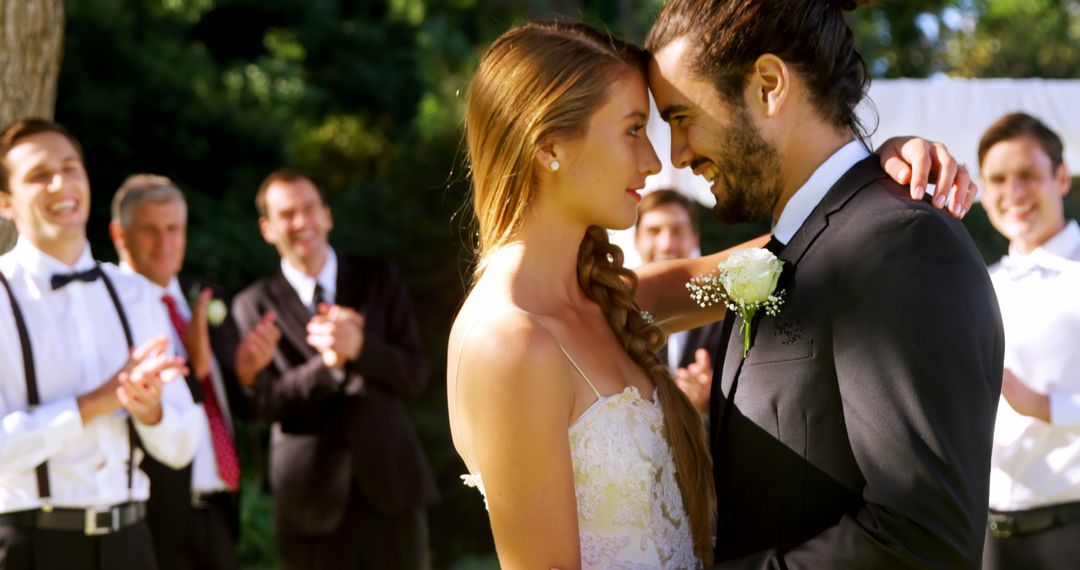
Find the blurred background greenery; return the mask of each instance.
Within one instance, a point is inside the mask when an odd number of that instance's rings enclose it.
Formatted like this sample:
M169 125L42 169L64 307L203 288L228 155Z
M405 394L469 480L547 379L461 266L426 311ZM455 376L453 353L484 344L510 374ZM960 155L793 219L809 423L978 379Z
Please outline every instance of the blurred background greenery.
M115 258L106 233L109 199L124 177L134 172L154 172L174 178L187 193L191 207L187 272L215 280L234 292L275 267L276 255L259 237L252 199L261 177L285 164L308 171L327 191L337 225L331 239L340 250L381 256L398 262L406 274L417 309L433 372L430 391L412 407L444 498L431 510L432 558L435 568L496 568L484 505L474 490L463 487L457 477L464 469L450 442L443 387L445 340L466 284L469 236L460 130L464 92L483 46L514 23L561 14L599 25L640 42L663 0L67 0L65 40L55 117L82 139L94 193L90 234L97 257ZM935 75L1073 78L1080 76L1080 2L1059 0L884 0L850 15L859 46L877 77L926 77ZM247 568L275 567L265 471L264 431L257 426L243 426L241 450L246 469L241 557ZM704 223L704 250L716 250L761 232L761 226L729 227ZM966 220L988 261L1002 255L1004 245L978 208ZM1070 194L1070 216L1080 215L1078 192Z

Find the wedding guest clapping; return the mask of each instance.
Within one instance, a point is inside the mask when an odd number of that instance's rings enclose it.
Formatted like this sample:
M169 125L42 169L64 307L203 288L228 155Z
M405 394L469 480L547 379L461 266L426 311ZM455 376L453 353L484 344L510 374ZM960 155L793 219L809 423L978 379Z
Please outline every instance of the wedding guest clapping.
M427 369L411 303L400 274L392 264L372 259L339 255L327 242L334 221L319 188L306 176L293 170L279 170L266 177L255 198L262 237L276 248L281 258L280 270L248 287L234 300L234 313L241 330L249 329L273 311L283 334L270 366L253 384L260 414L273 422L270 477L274 495L275 534L285 569L428 568L427 507L438 497L431 472L403 402L422 393L427 383Z
M639 205L634 240L635 247L644 263L691 258L699 255L700 241L697 215L694 204L687 196L673 189L666 188L653 191L645 195ZM707 417L713 371L712 360L717 354L722 334L722 323L718 321L689 330L675 332L668 335L666 344L659 351L660 361L667 365L677 385L688 397L698 412Z
M191 465L178 471L148 457L143 466L154 488L148 503L147 520L154 542L159 569L237 569L236 543L239 531L238 487L240 482L240 467L235 444L235 418L245 416L248 402L236 379L237 373L251 377L259 371L244 362L267 365L272 351L263 351L263 359L244 358L242 351L253 342L242 342L224 303L221 289L180 273L185 257L188 215L187 203L181 190L167 177L141 173L128 178L113 197L110 233L125 271L141 274L154 284L157 296L170 318L169 336L179 355L187 359L187 387L202 412L198 419L204 430ZM271 320L268 326L269 344L275 343L278 335ZM261 334L252 330L248 336Z
M190 463L204 428L194 420L198 411L180 379L184 361L171 356L167 317L156 292L145 280L93 259L86 237L91 192L77 139L56 123L34 119L15 122L0 135L0 211L17 226L20 236L16 247L0 259L0 401L3 424L0 439L0 561L8 569L51 568L110 570L116 568L156 568L153 548L144 519L150 490L147 476L136 466L147 455L175 469Z
M1037 118L1019 112L1003 116L983 134L978 151L984 193L982 203L994 228L1009 240L1009 254L990 268L1005 327L1006 342L1003 392L1006 401L999 404L993 451L990 491L989 533L984 553L984 568L991 570L1014 568L1074 569L1080 557L1080 374L1080 348L1077 344L1080 327L1080 227L1064 215L1064 198L1071 185L1060 137Z

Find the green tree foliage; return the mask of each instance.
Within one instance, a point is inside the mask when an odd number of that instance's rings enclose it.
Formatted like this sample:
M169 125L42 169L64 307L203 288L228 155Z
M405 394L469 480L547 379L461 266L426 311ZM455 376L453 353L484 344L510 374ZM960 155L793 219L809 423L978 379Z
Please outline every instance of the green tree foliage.
M963 12L963 19L948 43L946 53L951 73L968 77L1020 77L1073 78L1080 77L1080 5L1076 0L974 0Z

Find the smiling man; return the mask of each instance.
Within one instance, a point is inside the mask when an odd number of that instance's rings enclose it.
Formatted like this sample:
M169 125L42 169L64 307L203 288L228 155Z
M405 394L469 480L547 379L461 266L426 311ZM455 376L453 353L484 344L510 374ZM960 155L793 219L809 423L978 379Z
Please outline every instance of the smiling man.
M1080 351L1077 347L1080 327L1080 232L1077 222L1065 220L1064 197L1071 186L1060 137L1035 117L1016 112L1000 118L983 134L978 151L984 191L983 205L995 229L1009 240L1009 254L990 269L1005 326L1006 344L1003 393L1008 403L999 405L991 470L989 533L983 567L989 570L1025 567L1053 569L1073 568L1080 557L1080 373Z
M188 388L202 413L198 419L204 430L191 466L178 471L151 459L143 463L154 490L149 500L147 517L160 570L214 569L223 570L237 568L236 545L239 528L238 490L240 472L234 434L234 417L244 415L248 402L236 378L251 378L268 365L280 336L269 314L240 340L231 315L211 327L207 314L211 293L222 298L222 290L180 273L186 253L188 219L186 199L180 189L165 176L138 174L128 177L113 197L110 233L125 271L139 273L153 283L163 307L170 316L172 343L188 363Z
M715 558L721 568L972 568L979 564L984 539L990 452L1004 341L993 290L978 252L962 224L933 206L946 204L947 184L934 193L933 204L910 199L908 190L892 181L862 142L855 108L865 95L869 76L842 13L856 4L850 0L669 0L649 35L649 82L662 117L670 124L674 166L689 166L713 182L717 219L726 222L754 221L771 216L775 227L768 247L785 263L778 286L786 300L777 316L760 316L747 323L729 311L712 386L711 435L718 517ZM956 191L947 203L955 215L966 209ZM750 326L751 347L744 357L743 335L731 332Z
M242 331L255 326L267 312L276 312L282 335L270 366L253 383L260 415L273 422L270 476L274 500L275 531L284 569L364 569L371 568L420 569L429 567L426 510L437 496L431 471L406 411L404 400L418 396L427 384L427 370L411 303L401 277L391 264L367 258L338 255L327 241L334 220L319 188L303 173L285 169L270 174L259 188L255 199L262 235L281 255L280 270L248 287L234 300L234 315Z
M138 463L144 452L173 469L190 463L202 431L193 418L197 411L182 382L171 382L182 371L182 361L170 357L166 316L152 287L145 280L93 259L85 234L90 206L90 189L81 151L76 139L60 125L42 119L18 121L0 134L0 213L13 221L21 234L14 249L0 258L0 433L0 566L6 569L54 568L100 570L119 568L156 568L145 519L150 483Z

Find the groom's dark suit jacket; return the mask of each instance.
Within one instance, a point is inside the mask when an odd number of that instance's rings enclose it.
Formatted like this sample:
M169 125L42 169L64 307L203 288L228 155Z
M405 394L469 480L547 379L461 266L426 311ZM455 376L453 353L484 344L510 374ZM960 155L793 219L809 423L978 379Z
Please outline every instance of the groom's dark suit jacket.
M925 203L911 200L906 189L889 180L873 155L843 174L786 247L776 247L785 265L778 288L786 289L786 301L778 317L758 316L754 321L752 348L744 361L735 315L726 318L727 348L719 356L713 386L711 434L718 505L716 558L721 568L977 568L986 526L991 441L1001 382L1004 338L996 298L982 261L963 225Z
M339 256L335 302L364 314L364 345L360 357L346 366L346 378L340 384L323 364L320 356L306 341L306 327L311 315L280 271L246 288L234 301L234 313L241 331L249 330L266 311L275 310L282 337L271 366L258 377L255 404L261 416L275 422L272 432L270 477L274 498L275 532L284 535L329 534L341 525L348 503L358 504L384 515L397 515L429 505L438 497L433 477L403 401L419 395L427 385L428 372L411 303L399 274L390 264L370 259ZM352 492L360 492L362 501L349 501Z

